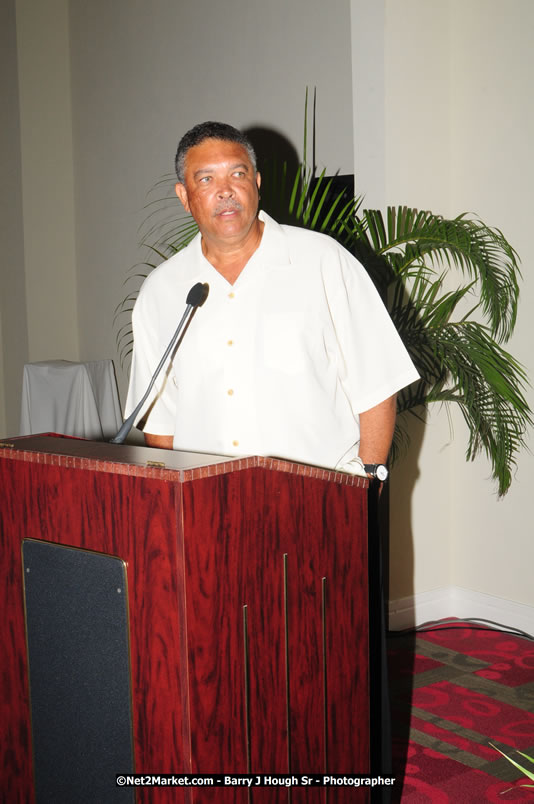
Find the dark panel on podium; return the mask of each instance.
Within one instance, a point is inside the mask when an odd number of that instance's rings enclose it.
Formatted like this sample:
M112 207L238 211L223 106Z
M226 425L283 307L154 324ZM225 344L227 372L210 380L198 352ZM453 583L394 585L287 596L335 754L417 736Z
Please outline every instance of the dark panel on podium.
M114 557L39 541L23 540L23 561L36 803L55 804L62 802L93 804L134 801L133 790L116 788L114 784L116 773L133 773L133 757L126 574L123 562Z

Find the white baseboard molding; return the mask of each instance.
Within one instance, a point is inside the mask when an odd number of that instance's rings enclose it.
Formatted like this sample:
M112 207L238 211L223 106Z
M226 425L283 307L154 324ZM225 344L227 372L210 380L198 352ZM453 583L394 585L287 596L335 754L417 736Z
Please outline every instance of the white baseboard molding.
M490 595L459 587L446 587L391 601L389 605L389 629L400 630L417 626L430 621L454 617L461 618L479 618L493 621L506 627L518 629L534 636L534 607Z

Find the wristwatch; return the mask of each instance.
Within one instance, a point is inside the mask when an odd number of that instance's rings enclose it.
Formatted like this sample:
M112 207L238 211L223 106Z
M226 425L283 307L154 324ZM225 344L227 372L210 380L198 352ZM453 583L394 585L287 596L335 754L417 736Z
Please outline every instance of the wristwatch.
M382 482L386 481L388 477L389 472L386 466L382 464L364 464L363 466L366 473L372 477L377 479Z

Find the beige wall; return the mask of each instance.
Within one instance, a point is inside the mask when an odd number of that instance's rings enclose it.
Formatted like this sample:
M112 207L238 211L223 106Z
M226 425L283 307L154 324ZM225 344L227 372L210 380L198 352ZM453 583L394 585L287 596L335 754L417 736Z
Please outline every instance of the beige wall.
M0 406L0 434L4 435L8 433L7 417L4 390L6 386L6 374L4 366L4 353L3 342L2 319L2 312L0 308L0 387L2 390L2 394Z
M20 409L20 389L22 378L22 367L28 358L27 314L25 292L24 247L22 213L22 190L19 106L15 0L7 0L0 5L0 96L2 100L3 123L0 127L0 235L2 247L0 255L0 435L18 433Z
M70 99L68 0L50 0L46 4L35 0L16 0L17 45L19 80L25 280L28 329L29 360L35 361L53 358L78 359L78 321L74 234L75 215L74 202L74 171L72 147L72 113Z
M452 216L470 210L503 231L523 259L522 301L518 326L509 347L533 375L531 310L534 282L529 270L531 201L534 171L530 145L534 140L534 115L531 102L534 65L531 43L534 30L534 5L528 0L513 0L505 5L497 0L453 0L439 5L420 0L386 0L382 3L353 0L353 14L362 10L375 16L380 5L385 23L375 29L373 46L366 45L376 64L369 63L370 75L383 75L384 93L368 100L368 111L384 129L371 141L358 122L358 83L355 79L355 158L357 175L361 163L383 138L383 172L373 190L389 204L404 203ZM504 500L498 502L485 458L466 465L464 454L467 441L463 423L452 414L453 441L445 412L436 408L409 459L397 467L392 484L392 551L391 598L401 598L447 587L459 587L534 606L532 575L534 545L528 496L534 479L534 459L528 453L521 455L512 490ZM358 43L353 19L353 49ZM534 407L534 396L529 389L529 402Z
M534 183L534 161L532 153L534 138L534 111L532 100L534 5L530 0L517 0L504 4L496 0L477 0L466 5L456 0L451 4L451 18L454 35L451 50L451 80L455 94L454 113L451 120L451 143L454 159L451 170L453 192L452 202L456 208L474 209L486 220L502 229L522 258L523 277L518 325L508 348L527 368L531 382L534 377L533 333L534 275L531 268L532 190ZM463 462L460 447L455 444L456 471L453 476L452 569L458 585L534 606L534 586L532 575L534 548L531 501L534 472L534 456L526 452L520 456L517 473L510 493L501 503L490 494L487 481L488 465L482 460L468 466ZM534 407L533 388L528 391L529 404Z
M25 362L55 358L78 359L78 321L74 237L74 199L70 89L68 0L51 0L45 4L36 0L6 0L2 5L1 43L2 61L1 77L3 106L9 125L3 125L1 134L2 176L0 206L2 225L1 304L3 381L0 399L4 432L18 433L22 368Z
M424 3L419 0L407 0L397 3L386 0L384 34L385 90L385 188L386 204L404 204L448 215L454 214L450 202L450 140L451 90L449 77L450 23L447 4ZM391 572L390 597L396 599L426 591L450 586L453 582L451 567L451 522L453 507L451 502L453 461L448 422L443 410L432 410L422 437L406 461L398 468L392 494ZM396 506L406 514L396 516Z

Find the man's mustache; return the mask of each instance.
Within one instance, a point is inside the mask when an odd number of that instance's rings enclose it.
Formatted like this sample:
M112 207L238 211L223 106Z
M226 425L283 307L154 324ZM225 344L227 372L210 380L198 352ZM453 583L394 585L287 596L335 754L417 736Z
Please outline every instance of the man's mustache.
M225 211L230 210L242 211L243 207L237 200L233 199L227 199L227 200L220 202L215 209L213 215L215 216L220 214Z

